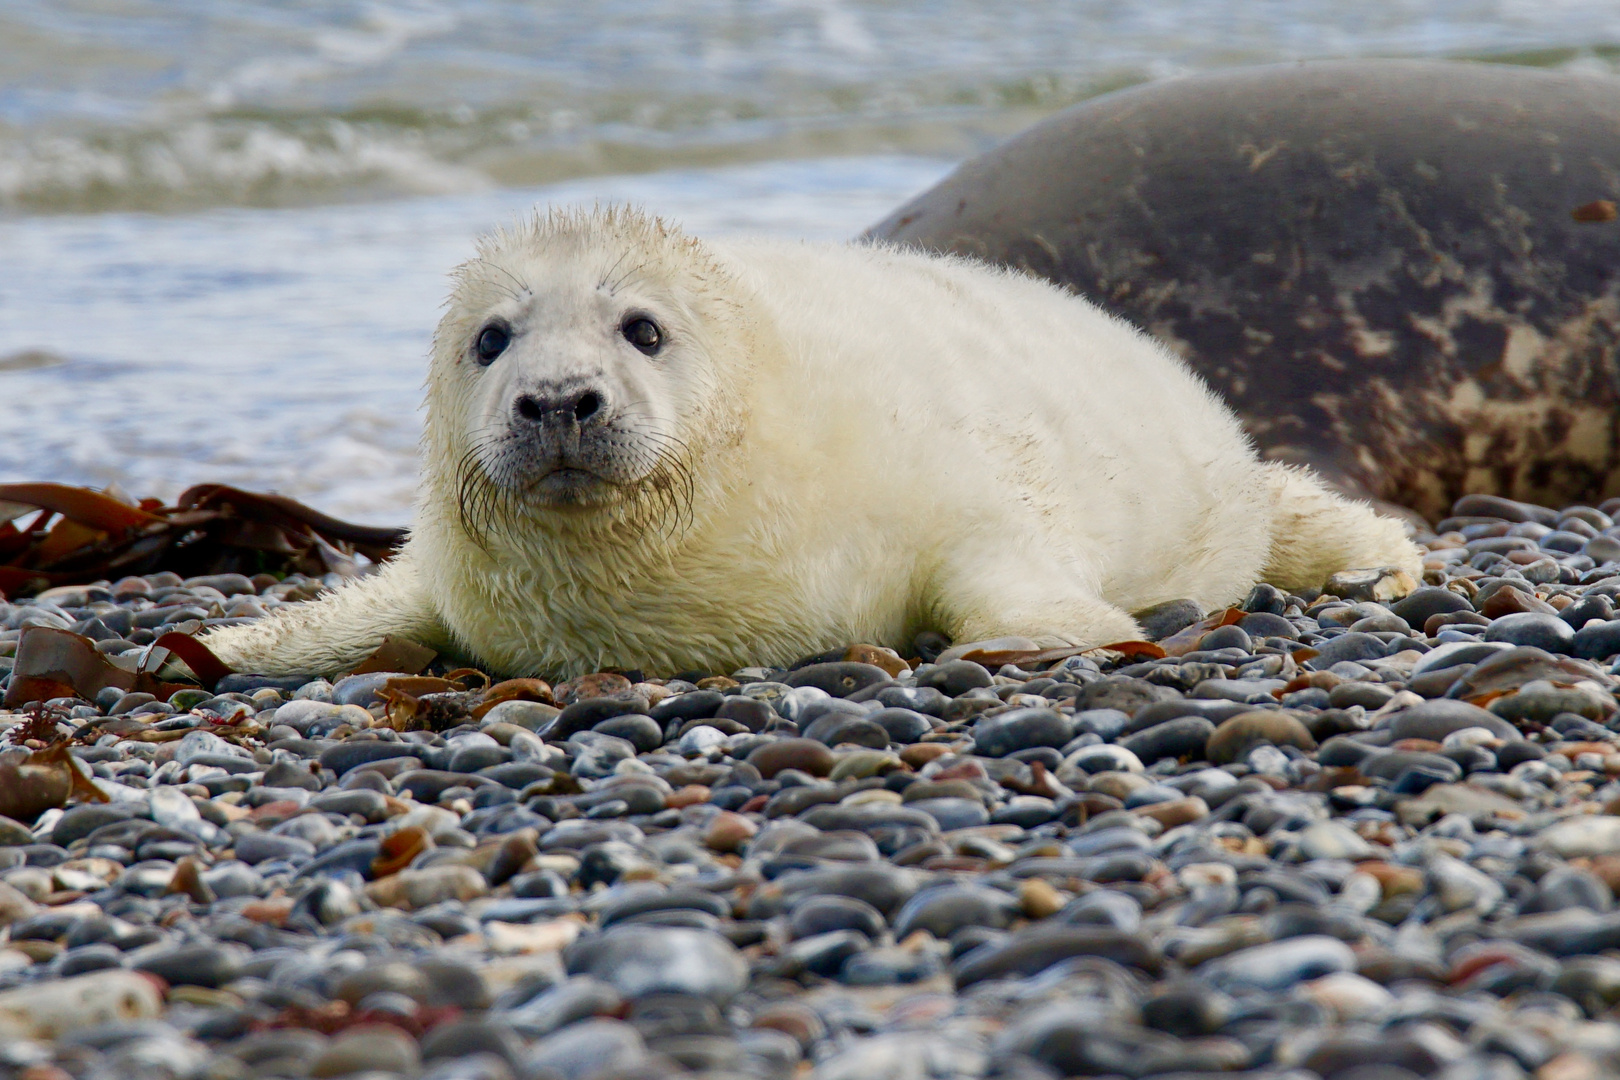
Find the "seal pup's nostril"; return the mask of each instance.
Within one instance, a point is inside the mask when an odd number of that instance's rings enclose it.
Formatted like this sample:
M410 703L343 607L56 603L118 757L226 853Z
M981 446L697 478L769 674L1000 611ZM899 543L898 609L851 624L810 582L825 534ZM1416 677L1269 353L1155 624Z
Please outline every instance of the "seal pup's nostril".
M522 418L534 422L539 422L543 419L545 410L543 404L537 399L531 396L525 395L519 398L516 404L516 411Z
M514 403L514 412L522 420L547 426L566 426L585 423L602 412L605 406L604 396L597 390L585 390L574 393L554 396L527 394L519 396Z

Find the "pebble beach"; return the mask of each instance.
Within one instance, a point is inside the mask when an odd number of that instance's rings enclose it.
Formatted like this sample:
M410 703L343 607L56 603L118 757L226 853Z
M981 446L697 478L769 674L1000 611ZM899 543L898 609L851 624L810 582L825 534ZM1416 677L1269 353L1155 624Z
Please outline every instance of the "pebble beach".
M1139 616L1156 643L1027 665L976 663L1033 642L957 643L923 634L905 656L861 642L782 670L599 673L555 684L454 672L444 684L377 671L336 680L239 675L168 698L111 689L0 715L0 825L0 1075L35 1080L347 1077L518 1080L701 1076L833 1080L1080 1076L1297 1080L1592 1080L1619 1074L1620 889L1619 502L1558 510L1472 495L1418 539L1426 551L1422 583L1379 572L1343 575L1300 597L1262 585L1227 613L1171 601ZM33 626L77 631L108 656L135 655L163 632L251 618L316 595L334 581L156 574L0 603L0 658ZM84 772L60 806L24 813L22 795L68 773L62 747Z

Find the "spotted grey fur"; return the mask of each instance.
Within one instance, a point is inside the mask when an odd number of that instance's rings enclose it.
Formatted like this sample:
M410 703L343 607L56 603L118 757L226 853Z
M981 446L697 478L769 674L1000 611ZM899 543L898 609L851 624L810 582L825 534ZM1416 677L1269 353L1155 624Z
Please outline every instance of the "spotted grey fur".
M1014 265L1069 286L1170 343L1237 408L1267 457L1312 465L1345 489L1438 516L1463 492L1484 491L1554 505L1620 492L1620 220L1620 79L1474 63L1347 61L1239 70L1136 87L1074 106L962 168L870 230L877 237Z

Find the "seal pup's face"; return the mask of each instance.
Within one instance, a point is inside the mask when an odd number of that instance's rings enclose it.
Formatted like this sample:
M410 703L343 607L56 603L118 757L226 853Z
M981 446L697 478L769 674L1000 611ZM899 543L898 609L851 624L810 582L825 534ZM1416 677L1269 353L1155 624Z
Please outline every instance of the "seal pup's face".
M713 265L696 243L633 211L613 210L585 215L554 214L521 230L486 239L477 258L465 264L436 335L429 424L455 445L455 495L464 529L476 539L517 516L553 522L598 518L676 525L691 511L693 457L704 438L691 419L710 410L719 379L712 350L714 339Z

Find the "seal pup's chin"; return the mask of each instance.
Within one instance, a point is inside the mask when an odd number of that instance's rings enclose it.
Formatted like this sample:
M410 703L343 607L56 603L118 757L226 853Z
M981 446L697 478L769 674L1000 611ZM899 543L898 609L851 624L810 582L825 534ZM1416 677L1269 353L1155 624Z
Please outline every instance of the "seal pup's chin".
M549 509L563 509L577 507L591 507L615 500L618 496L618 485L586 469L570 466L559 466L540 476L528 489L529 499Z

